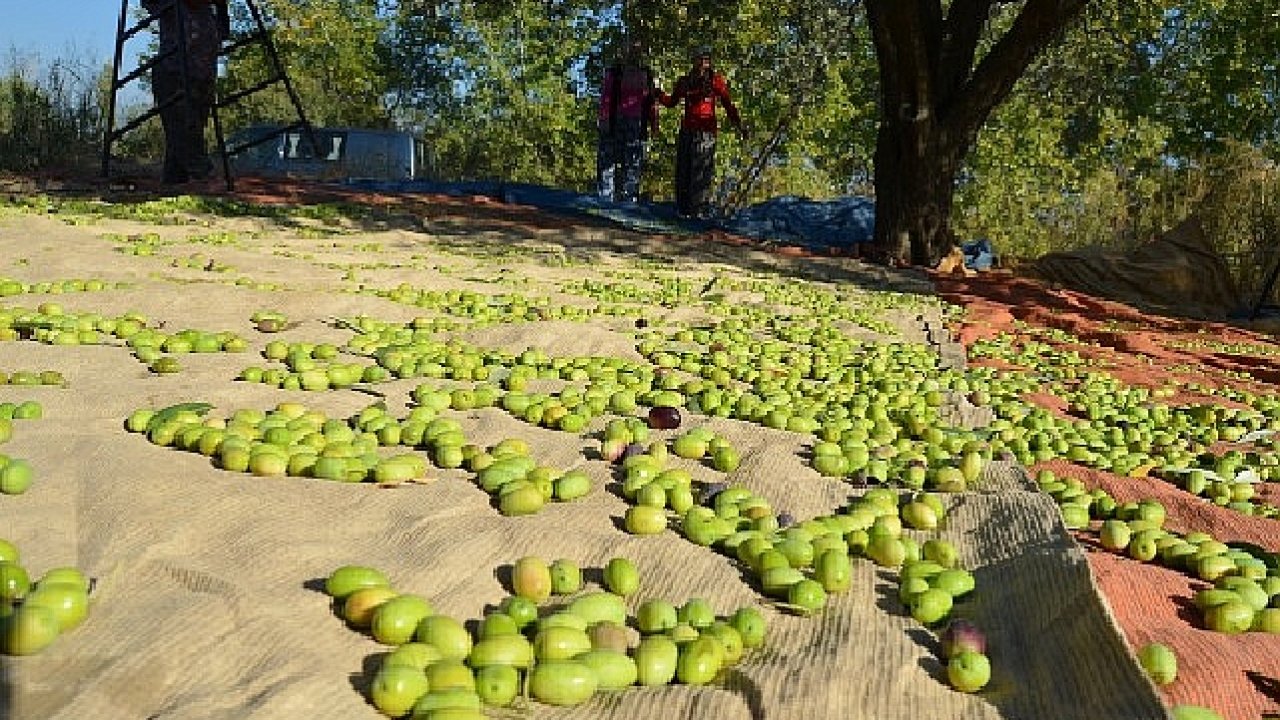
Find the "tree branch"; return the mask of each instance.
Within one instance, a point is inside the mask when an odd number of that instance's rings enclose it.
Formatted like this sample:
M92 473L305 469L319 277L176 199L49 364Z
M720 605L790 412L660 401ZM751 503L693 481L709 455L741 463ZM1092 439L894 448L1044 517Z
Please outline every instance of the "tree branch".
M942 48L939 57L939 82L944 108L969 76L973 68L976 51L982 32L988 21L994 0L953 0L943 25Z
M946 133L961 141L962 148L969 146L992 110L1004 100L1032 62L1088 4L1091 0L1027 0L1008 32L1000 38L974 70L969 80L955 95L955 102L942 120Z

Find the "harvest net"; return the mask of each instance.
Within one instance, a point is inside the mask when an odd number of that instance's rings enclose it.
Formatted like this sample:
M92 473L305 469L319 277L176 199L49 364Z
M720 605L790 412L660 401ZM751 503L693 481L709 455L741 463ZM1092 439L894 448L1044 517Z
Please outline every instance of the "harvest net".
M1268 349L1276 347L1271 336L1227 325L1148 314L1132 306L1007 275L987 274L974 278L937 277L941 297L964 305L969 311L959 335L966 344L1030 326L1055 328L1087 344L1069 343L1072 349L1106 364L1108 372L1128 384L1150 387L1187 381L1213 386L1229 384L1264 393L1280 378L1280 367ZM1097 584L1130 646L1136 649L1155 641L1171 646L1178 658L1178 680L1159 691L1168 704L1192 704L1213 708L1230 720L1241 720L1279 713L1280 637L1256 633L1232 636L1205 630L1191 601L1194 592L1210 585L1178 571L1122 557L1099 546L1096 534L1077 533ZM1276 552L1280 547L1278 520L1248 516L1189 495L1168 482L1147 477L1122 476L1057 460L1030 467L1080 479L1090 488L1103 488L1120 502L1154 498L1167 508L1166 526L1179 532L1204 531L1224 542L1246 541ZM1273 482L1256 485L1260 497L1272 504L1280 503L1280 490ZM1049 394L1029 398L1058 412L1066 412L1061 401ZM1184 391L1167 401L1194 403L1209 400L1204 395Z
M233 355L193 356L176 376L152 376L114 347L10 343L4 350L7 364L63 368L70 388L0 388L42 402L45 418L4 446L40 470L36 488L6 502L0 534L19 543L30 568L76 565L98 579L90 619L43 654L5 661L3 699L14 718L375 718L364 692L386 648L343 625L320 590L324 576L343 563L381 567L400 591L423 594L444 614L475 619L507 595L502 572L523 554L572 558L585 568L598 568L615 555L633 559L643 578L630 610L647 598L707 598L721 615L744 605L761 605L770 625L767 643L707 688L676 686L601 694L575 710L534 704L524 716L552 718L1166 718L1162 700L1133 659L1131 645L1158 635L1177 647L1184 670L1164 699L1212 705L1234 720L1277 709L1276 700L1238 680L1242 667L1276 678L1276 638L1217 638L1176 615L1178 587L1142 583L1157 569L1096 552L1065 531L1056 506L1013 464L993 464L980 488L953 497L942 536L955 542L978 587L955 611L988 630L994 673L987 690L968 696L947 687L935 635L908 617L897 598L896 574L858 560L852 589L813 617L794 616L761 597L736 562L670 532L650 538L627 535L617 527L627 505L610 487L615 480L606 464L589 460L595 439L531 426L491 408L461 414L468 440L485 446L510 436L527 438L541 463L588 472L596 489L585 498L521 518L503 518L463 471L433 471L430 482L388 489L300 479L264 479L217 470L201 455L160 448L120 430L133 409L201 399L225 414L239 407L267 408L298 395L230 381L247 362ZM365 225L336 240L247 218L217 220L218 230L238 232L252 241L198 248L212 260L253 273L258 285L211 282L203 270L158 272L167 259L129 258L100 240L106 234L156 233L180 241L189 230L124 220L74 225L28 214L0 219L0 249L30 278L99 276L132 281L132 289L59 299L65 306L107 314L136 309L175 324L238 328L254 310L269 305L301 323L284 337L342 344L348 335L327 321L363 314L407 321L418 311L366 294L336 291L333 266L357 263L364 283L483 290L500 277L552 293L559 282L626 267L636 255L692 277L776 272L869 288L928 291L925 282L844 260L788 257L735 243L654 238L471 199L348 197L375 209ZM730 476L800 518L831 512L849 500L848 484L820 478L802 460L811 437L733 421L699 418L740 450L743 464ZM518 351L534 346L556 355L620 355L635 352L628 321L490 327L465 339ZM1009 325L1030 286L985 276L964 287L937 278L946 297L971 306L972 318L961 339ZM351 416L376 398L350 392L309 394L301 400L333 417ZM886 313L907 342L925 342L924 315ZM404 406L416 380L382 386L389 407ZM467 255L465 248L510 249L510 257ZM587 261L566 267L530 258L569 256ZM1092 300L1063 292L1083 319ZM1128 481L1095 474L1089 482L1115 482L1118 497ZM1214 531L1246 528L1237 518L1227 518ZM686 308L655 309L660 317L680 317ZM709 468L689 462L690 471L710 481ZM1195 520L1171 501L1171 518Z

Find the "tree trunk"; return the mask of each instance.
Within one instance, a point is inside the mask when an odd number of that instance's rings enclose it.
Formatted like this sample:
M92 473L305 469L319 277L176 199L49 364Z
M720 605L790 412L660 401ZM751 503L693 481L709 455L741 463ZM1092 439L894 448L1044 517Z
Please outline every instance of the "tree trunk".
M947 92L939 72L943 18L940 4L926 0L885 0L868 2L867 9L876 48L880 83L879 91L881 107L875 158L874 177L877 202L873 256L892 264L932 265L951 243L949 224L954 168L947 173L939 160L953 153L945 146L939 107Z
M1026 0L1014 21L979 60L976 53L992 10L1004 0L952 0L945 9L941 0L866 0L865 7L876 51L879 74L880 121L875 158L876 221L871 253L873 259L894 264L934 265L954 244L950 221L956 176L987 117L1005 98L1033 60L1087 4L1090 0Z
M929 123L887 122L882 120L878 133L874 172L876 195L875 243L877 259L894 264L935 265L954 243L950 222L958 157L963 155L964 149L947 142Z

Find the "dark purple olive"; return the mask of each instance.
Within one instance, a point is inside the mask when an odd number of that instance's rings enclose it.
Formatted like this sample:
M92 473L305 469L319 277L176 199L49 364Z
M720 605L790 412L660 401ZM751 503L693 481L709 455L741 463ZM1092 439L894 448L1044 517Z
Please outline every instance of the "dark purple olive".
M963 651L970 651L980 653L986 653L987 641L985 634L974 624L967 620L958 618L951 621L942 634L941 641L944 657L948 658Z
M795 524L795 517L790 513L785 511L777 515L777 520L779 528L785 528Z
M700 503L705 504L713 501L715 497L729 487L728 483L720 482L707 484L703 488L701 494Z
M649 427L655 429L666 430L678 428L681 424L681 415L678 409L674 407L664 406L657 406L650 409L648 416L648 423Z
M630 443L626 445L618 459L619 462L624 461L628 458L636 455L643 454L646 450L645 446L639 443Z

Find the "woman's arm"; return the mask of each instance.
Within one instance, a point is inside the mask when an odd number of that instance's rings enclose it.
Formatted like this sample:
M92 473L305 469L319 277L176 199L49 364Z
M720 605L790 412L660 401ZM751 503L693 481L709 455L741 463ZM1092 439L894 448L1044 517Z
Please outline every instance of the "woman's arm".
M727 83L722 76L716 75L713 81L713 91L717 96L721 102L725 110L726 115L737 131L741 134L745 135L745 131L738 108L733 102L730 95Z
M673 92L669 95L659 88L655 88L655 96L659 103L666 107L671 108L675 107L684 98L687 93L685 78L681 77L676 83Z

